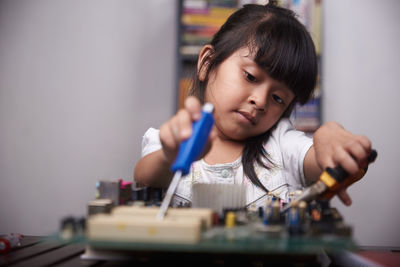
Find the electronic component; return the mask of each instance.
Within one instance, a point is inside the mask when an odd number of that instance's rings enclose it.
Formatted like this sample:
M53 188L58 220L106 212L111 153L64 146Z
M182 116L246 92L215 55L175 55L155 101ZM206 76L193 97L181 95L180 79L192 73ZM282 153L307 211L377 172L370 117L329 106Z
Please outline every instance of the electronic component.
M121 205L113 208L110 214L94 214L87 219L86 238L88 242L87 253L94 251L99 254L118 250L139 252L151 248L152 251L182 251L214 253L236 253L297 252L304 252L309 253L313 251L319 252L321 248L334 249L354 248L354 244L351 238L352 228L344 223L343 219L336 209L330 207L329 202L313 201L308 204L302 201L294 205L287 214L281 213L281 201L277 198L271 198L266 201L265 209L261 212L257 209L249 209L245 207L233 209L223 209L222 217L216 212L208 208L170 208L162 221L155 218L159 210L157 206L135 206L135 202L130 205Z
M236 213L232 211L230 211L226 213L225 226L227 228L233 228L235 226L236 222Z
M212 224L212 218L213 210L206 208L198 208L194 209L188 208L175 208L170 210L166 216L175 218L176 217L180 217L184 216L195 217L201 220L203 225L205 229L211 228ZM115 215L120 216L127 215L125 216L141 217L139 216L148 217L154 219L158 212L158 207L150 207L126 206L120 206L113 209L112 214Z
M100 199L89 203L94 210L86 221L86 227L85 236L88 243L87 253L95 251L100 254L107 250L114 251L117 249L142 251L150 249L161 251L176 251L236 253L246 251L246 253L262 253L274 251L281 252L303 252L318 251L322 248L332 249L355 248L351 238L352 228L344 222L342 217L336 209L330 207L329 201L314 200L309 203L302 201L293 203L288 213L281 213L282 208L289 204L272 193L267 196L264 207L245 206L246 191L238 185L205 184L194 184L192 192L193 205L198 207L186 208L169 208L162 221L158 219L159 209L152 201L137 200L123 205L119 204L112 207L110 213L107 207L111 200L107 202ZM67 218L63 223L61 235L71 239L72 236L83 232L78 224L78 220L74 218ZM197 206L200 202L212 197L225 199L218 207L205 205L202 209ZM151 192L151 188L147 188L146 193ZM298 195L297 191L289 196ZM222 188L220 195L216 192ZM97 211L95 205L100 204Z
M90 201L88 204L88 215L90 216L95 214L104 213L110 213L114 205L112 200L110 199L97 199Z
M215 184L195 183L192 187L192 208L210 208L222 215L224 209L236 209L240 208L245 207L246 203L246 186L242 184Z
M172 243L194 243L200 240L202 229L206 226L211 224L212 217L212 210L200 209L192 209L180 208L182 209L171 208L163 220L157 220L155 215L159 209L149 207L121 207L113 210L112 215L102 214L91 216L88 220L87 238L91 241L107 241L130 242L149 242Z
M76 236L83 236L85 232L86 224L86 219L83 217L78 218L71 216L70 216L63 218L61 221L61 231L60 235L61 239L65 240L69 240L75 237Z
M3 235L0 236L0 253L3 254L7 253L13 248L21 245L21 241L24 236L22 234L18 234L12 233L11 234Z
M132 182L119 179L117 180L103 180L96 183L96 187L97 191L96 198L99 199L111 199L114 205L124 205L129 203L132 199Z

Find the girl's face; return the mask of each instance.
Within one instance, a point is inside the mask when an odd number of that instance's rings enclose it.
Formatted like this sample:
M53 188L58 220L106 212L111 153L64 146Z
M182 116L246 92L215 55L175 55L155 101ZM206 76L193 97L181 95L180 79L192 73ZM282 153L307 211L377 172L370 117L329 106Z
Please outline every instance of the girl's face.
M238 50L229 57L214 71L210 73L208 83L205 94L205 101L213 104L215 109L214 112L215 124L220 138L238 141L243 141L246 139L263 133L270 129L281 117L288 106L294 98L294 94L288 89L284 83L277 81L273 79L253 61L253 57L247 47Z

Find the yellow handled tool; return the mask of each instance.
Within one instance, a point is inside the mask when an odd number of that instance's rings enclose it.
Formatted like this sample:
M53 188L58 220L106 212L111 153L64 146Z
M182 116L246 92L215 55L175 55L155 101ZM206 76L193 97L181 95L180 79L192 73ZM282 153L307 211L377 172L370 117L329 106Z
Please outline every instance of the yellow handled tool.
M328 168L320 175L320 179L313 185L305 189L301 195L284 207L281 211L282 213L288 210L292 206L302 201L310 201L318 197L322 199L328 200L332 198L340 189L345 188L349 186L355 182L359 180L364 176L366 172L368 167L359 171L356 176L351 176L340 166L334 168ZM377 150L372 150L368 158L368 163L372 163L376 159L377 155Z

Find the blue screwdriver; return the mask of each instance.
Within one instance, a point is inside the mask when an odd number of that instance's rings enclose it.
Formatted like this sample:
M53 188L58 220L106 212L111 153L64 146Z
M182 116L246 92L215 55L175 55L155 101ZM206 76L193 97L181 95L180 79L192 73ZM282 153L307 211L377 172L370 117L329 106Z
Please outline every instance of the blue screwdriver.
M193 131L191 136L186 140L181 143L179 148L177 157L171 167L171 171L175 173L171 182L169 186L159 211L157 215L157 219L162 220L164 217L170 204L173 194L174 194L180 179L184 175L189 173L192 162L198 158L202 152L209 136L211 130L214 123L214 119L212 113L214 108L211 103L205 103L202 109L201 118L193 123Z

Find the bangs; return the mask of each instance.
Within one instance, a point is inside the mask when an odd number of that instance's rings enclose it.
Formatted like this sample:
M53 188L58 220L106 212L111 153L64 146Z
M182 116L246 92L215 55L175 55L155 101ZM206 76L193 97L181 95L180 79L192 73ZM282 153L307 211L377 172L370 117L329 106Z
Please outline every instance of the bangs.
M278 18L273 15L256 26L252 36L248 45L250 52L254 57L254 61L274 79L284 83L295 94L297 101L301 104L305 104L310 97L316 84L317 74L317 61L313 42L304 26L298 23L293 23L293 21L285 18Z

